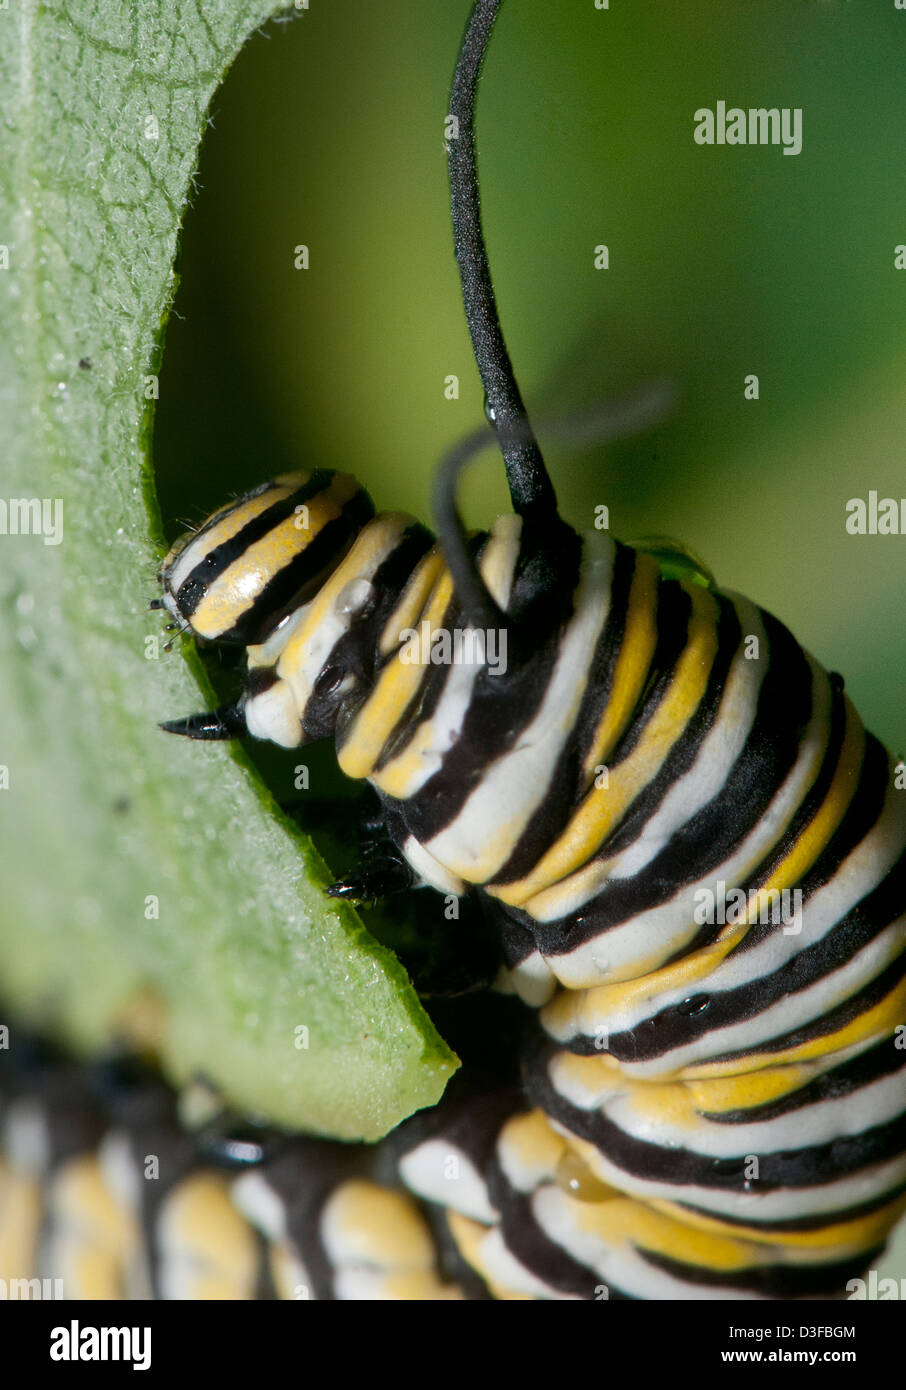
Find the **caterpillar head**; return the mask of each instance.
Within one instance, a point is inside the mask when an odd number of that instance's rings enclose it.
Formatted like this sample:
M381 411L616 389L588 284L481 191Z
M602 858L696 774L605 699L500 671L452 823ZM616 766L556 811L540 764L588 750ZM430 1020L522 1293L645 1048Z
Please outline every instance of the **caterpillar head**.
M237 643L245 646L262 644L290 611L309 601L341 562L364 524L375 514L372 500L351 475L325 470L285 474L257 488L215 512L198 531L182 538L175 544L161 566L162 604L181 628L206 641Z

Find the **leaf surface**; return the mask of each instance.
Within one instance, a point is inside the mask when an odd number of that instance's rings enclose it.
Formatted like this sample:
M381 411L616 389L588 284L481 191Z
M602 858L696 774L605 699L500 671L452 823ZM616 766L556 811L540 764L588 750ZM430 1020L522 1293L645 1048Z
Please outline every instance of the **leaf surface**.
M0 766L0 961L0 994L14 1017L54 1030L79 1051L95 1051L123 1032L152 1039L174 1081L204 1073L237 1105L279 1123L348 1138L377 1138L413 1110L436 1101L455 1065L393 956L371 938L355 914L322 896L330 875L311 845L278 812L241 748L189 744L158 732L157 720L192 711L212 698L197 657L163 652L160 617L147 611L163 546L148 455L163 324L174 293L177 240L211 96L247 35L273 12L263 0L38 2L10 0L0 11L0 243L9 250L0 277L0 523Z

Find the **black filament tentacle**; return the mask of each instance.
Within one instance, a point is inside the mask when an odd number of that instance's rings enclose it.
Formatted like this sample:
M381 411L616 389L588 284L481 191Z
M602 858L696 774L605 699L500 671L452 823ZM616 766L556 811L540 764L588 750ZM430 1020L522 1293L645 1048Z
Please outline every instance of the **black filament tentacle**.
M459 268L465 311L476 361L485 392L489 417L496 430L504 459L513 508L519 515L551 521L558 514L555 492L525 409L501 329L482 228L474 135L474 106L482 63L501 0L476 0L459 53L451 91L449 113L458 123L447 144L455 254Z

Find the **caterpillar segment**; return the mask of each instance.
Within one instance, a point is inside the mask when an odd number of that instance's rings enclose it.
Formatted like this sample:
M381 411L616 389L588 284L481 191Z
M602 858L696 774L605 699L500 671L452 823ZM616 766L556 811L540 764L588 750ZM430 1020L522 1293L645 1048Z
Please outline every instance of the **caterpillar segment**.
M255 1298L416 1299L461 1297L456 1286L440 1277L435 1243L418 1201L401 1189L369 1178L375 1150L275 1135L234 1138L212 1125L191 1132L181 1120L179 1098L144 1068L120 1061L102 1077L46 1057L25 1079L0 1075L0 1276L17 1297L84 1299L246 1300Z
M529 1109L521 1088L458 1082L435 1110L413 1117L378 1146L349 1145L259 1131L237 1139L226 1120L189 1132L180 1121L180 1100L150 1073L117 1065L117 1090L86 1084L66 1065L45 1066L41 1086L31 1086L26 1106L4 1076L0 1170L0 1275L20 1296L98 1299L398 1301L831 1298L883 1245L884 1215L818 1230L806 1222L791 1240L788 1227L771 1230L690 1214L681 1201L641 1198L604 1181L586 1160L586 1151L538 1108ZM64 1129L55 1084L64 1078L69 1100Z
M500 971L492 1004L501 1027L478 1051L508 1062L495 1081L470 1061L435 1110L413 1117L375 1148L238 1129L216 1112L199 1120L155 1077L101 1078L45 1058L1 1079L0 1275L62 1279L68 1297L399 1299L736 1299L836 1297L878 1257L906 1202L906 778L864 726L836 674L826 672L777 619L662 546L631 548L599 530L580 536L563 521L506 352L481 230L473 128L475 88L500 0L475 0L448 104L460 132L448 145L454 236L466 317L514 509L486 531L467 536L456 506L457 477L489 431L452 450L436 473L437 536L408 514L380 512L352 475L321 469L284 474L227 504L172 549L161 567L162 607L187 636L244 649L245 671L238 697L222 708L161 726L194 739L265 738L287 749L332 737L341 770L375 789L392 853L333 888L351 899L416 883L476 903ZM524 1025L510 1041L511 1007Z
M906 803L892 758L864 728L837 675L829 675L772 615L690 571L669 577L653 556L595 532L582 537L560 572L558 603L537 616L537 533L514 513L469 541L469 556L502 620L495 653L515 634L518 661L494 665L487 633L480 644L459 602L443 547L409 517L372 512L319 591L248 648L248 676L233 713L253 733L291 747L332 733L344 772L370 781L383 806L387 829L418 883L476 899L506 962L497 987L517 993L537 1020L523 1062L525 1089L597 1182L665 1209L699 1241L703 1228L796 1256L811 1279L821 1262L831 1280L877 1249L902 1211L906 1182ZM205 528L163 567L165 603L192 625L178 595L187 583L202 606L210 536ZM230 566L269 552L260 490L215 521L230 528ZM282 480L289 495L317 500L310 474ZM288 504L281 495L274 507L275 534L280 534ZM526 613L533 616L533 646L524 646Z
M477 902L503 966L496 984L526 1005L520 1106L537 1116L492 1123L493 1152L442 1205L455 1247L496 1296L588 1296L588 1271L629 1297L693 1297L730 1288L742 1296L825 1296L880 1250L906 1199L906 796L895 763L862 724L837 675L826 672L778 620L661 544L631 548L598 531L579 536L563 519L503 339L483 236L474 142L475 92L500 0L476 0L459 54L449 103L459 134L448 146L453 237L469 331L514 509L486 532L467 537L455 500L460 471L486 440L478 434L446 455L434 481L439 540L406 515L378 513L349 475L319 471L285 476L224 508L163 563L163 603L177 622L203 640L243 641L248 651L246 684L230 708L165 727L197 737L231 737L240 729L288 747L332 736L343 772L371 783L383 807L387 832L416 882ZM433 1142L407 1161L407 1180L431 1203L442 1190L427 1178ZM366 881L398 886L400 860L392 872L336 885L345 897ZM534 1156L524 1171L507 1147L516 1132ZM575 1192L555 1179L542 1151L577 1177Z

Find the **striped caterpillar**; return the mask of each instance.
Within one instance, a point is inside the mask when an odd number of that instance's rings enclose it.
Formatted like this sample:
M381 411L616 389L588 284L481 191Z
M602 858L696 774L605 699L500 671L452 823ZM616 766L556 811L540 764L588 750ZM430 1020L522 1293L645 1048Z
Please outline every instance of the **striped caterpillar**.
M821 670L780 623L743 598L661 570L655 557L596 534L580 538L562 521L505 354L481 243L471 139L472 94L496 4L477 4L450 104L461 125L451 153L454 218L468 319L510 485L513 512L480 537L465 538L453 498L461 454L438 475L438 542L411 517L379 513L352 478L319 470L282 477L229 504L165 561L163 602L177 623L204 640L237 642L248 654L242 695L227 708L166 726L194 738L229 738L247 731L289 747L332 735L342 769L373 784L382 802L387 834L360 870L334 887L335 895L362 899L418 881L476 899L505 962L499 984L519 996L525 1026L492 1045L519 1065L519 1077L485 1075L476 1061L436 1111L408 1122L376 1151L288 1138L250 1143L256 1161L234 1182L211 1163L240 1159L236 1140L203 1133L188 1141L165 1095L146 1105L180 1154L149 1212L133 1198L149 1082L86 1101L85 1140L77 1154L26 1142L48 1119L12 1090L7 1143L27 1181L48 1173L59 1238L78 1250L85 1191L66 1188L76 1158L118 1211L131 1213L132 1246L110 1255L111 1279L170 1295L207 1296L207 1279L237 1291L341 1297L665 1298L831 1296L870 1263L906 1204L906 1085L903 857L906 823L894 762L863 728L837 677ZM478 661L415 661L409 633L458 633L506 634L506 670ZM514 1000L488 1006L506 1034ZM214 1238L232 1220L229 1251Z
M454 233L469 327L509 483L514 512L467 542L455 503L455 482L471 446L454 452L439 471L436 497L439 543L410 516L379 513L352 477L324 472L284 476L221 510L163 564L164 605L179 624L207 641L237 641L247 648L247 678L240 700L221 711L164 726L192 737L230 737L242 730L289 747L332 735L343 772L371 782L383 804L388 843L333 893L362 900L418 880L449 894L474 893L505 958L505 985L540 1013L521 1050L526 1094L577 1158L602 1220L617 1192L636 1203L638 1240L659 1272L649 1285L671 1298L692 1287L826 1291L835 1275L874 1255L906 1202L906 1088L903 857L906 815L893 760L863 728L838 676L826 673L779 622L748 601L691 576L667 578L654 557L595 533L580 537L562 520L505 351L482 240L472 130L475 83L497 5L477 4L464 42L450 103L461 135L449 144ZM461 631L499 635L507 670L468 657L439 665L425 655L436 639ZM591 1266L615 1287L644 1296L650 1282L601 1260ZM429 634L413 660L411 634Z

